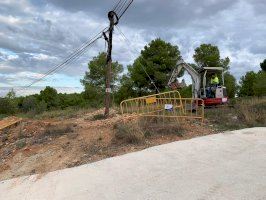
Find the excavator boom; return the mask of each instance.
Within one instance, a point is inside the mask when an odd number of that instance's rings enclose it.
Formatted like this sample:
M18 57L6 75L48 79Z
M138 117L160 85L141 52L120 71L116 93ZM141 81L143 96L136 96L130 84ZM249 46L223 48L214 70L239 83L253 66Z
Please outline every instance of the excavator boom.
M193 96L194 98L198 98L200 94L201 79L201 75L191 66L185 62L182 59L178 61L175 68L172 73L168 83L169 88L170 86L176 82L177 78L183 69L184 69L188 72L192 79L192 90Z

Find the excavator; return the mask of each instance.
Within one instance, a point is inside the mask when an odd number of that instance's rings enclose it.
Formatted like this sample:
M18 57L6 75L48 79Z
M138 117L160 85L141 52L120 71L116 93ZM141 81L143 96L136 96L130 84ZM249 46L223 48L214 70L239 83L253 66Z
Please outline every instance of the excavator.
M215 106L225 104L228 102L228 99L226 87L224 85L224 68L220 67L204 67L200 70L199 71L195 69L190 65L183 60L182 59L177 62L177 63L175 68L172 73L168 83L168 87L172 89L176 89L182 87L178 83L177 79L182 71L184 70L188 72L192 79L192 92L193 98L200 98L204 100L204 105L207 107ZM222 83L216 86L211 86L207 81L207 77L209 77L213 74L221 74L222 78Z

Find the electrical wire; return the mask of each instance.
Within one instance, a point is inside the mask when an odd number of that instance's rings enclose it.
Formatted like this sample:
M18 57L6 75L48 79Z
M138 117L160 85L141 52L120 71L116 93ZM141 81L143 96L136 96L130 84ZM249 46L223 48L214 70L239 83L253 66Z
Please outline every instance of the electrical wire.
M117 4L115 6L112 11L114 11L117 15L119 20L121 18L128 9L129 7L133 2L133 0L119 0Z
M30 85L25 86L18 90L16 92L27 89L28 88L41 81L48 76L60 70L65 69L68 65L72 63L76 60L82 55L84 54L88 47L102 37L102 32L106 31L109 28L105 28L92 38L84 43L72 53L65 59L64 58L63 62L57 65L52 69L45 73L43 76L29 84Z
M75 50L63 60L63 62L57 65L50 70L44 74L38 79L34 81L28 85L20 88L17 92L29 88L35 84L41 81L48 76L60 70L65 69L68 65L72 63L76 60L82 55L84 54L88 47L102 37L102 33L107 31L108 29L108 27L99 32L96 36L82 44L80 47ZM133 2L133 0L119 0L115 6L114 5L113 10L117 15L118 19L119 19L122 17L129 7ZM150 79L151 80L152 80L144 68L143 69ZM157 87L155 86L157 90L158 91L159 91ZM128 39L124 36L126 40Z
M131 42L125 35L121 30L118 25L116 27L120 34L125 40L128 44L130 46L131 46L134 51L139 54L138 50L136 50L134 46L133 46ZM141 65L140 65L142 69L145 73L149 79L151 83L155 88L158 93L160 93L160 92L158 88L155 83L147 72L145 68Z
M119 0L117 4L114 6L112 10L115 11L118 7L122 1L123 0Z
M119 15L125 5L126 5L127 1L128 0L126 0L122 3L121 4L121 5L117 11L116 11L118 15Z
M124 9L119 15L119 19L121 19L121 18L128 9L133 2L133 0L129 0L128 4L126 5Z

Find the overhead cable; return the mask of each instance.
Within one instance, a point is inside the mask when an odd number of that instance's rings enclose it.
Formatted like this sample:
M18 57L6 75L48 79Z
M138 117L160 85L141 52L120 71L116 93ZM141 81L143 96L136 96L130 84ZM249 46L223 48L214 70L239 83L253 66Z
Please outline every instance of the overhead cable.
M102 32L104 32L108 29L106 28L102 30L96 35L91 39L87 41L84 43L72 53L63 60L63 62L57 65L50 70L44 74L38 79L29 84L30 85L25 86L18 90L16 91L20 91L28 88L41 81L48 76L58 71L66 68L67 66L68 65L77 59L82 55L84 54L88 47L92 45L95 42L102 37Z
M138 54L139 54L138 50L133 46L131 42L125 35L121 30L118 25L116 27L120 34L125 40L128 44L129 46L127 47L131 46L134 51ZM155 88L158 93L160 93L160 92L154 81L150 76L146 70L142 65L140 65L142 69L145 73L149 79L151 83Z

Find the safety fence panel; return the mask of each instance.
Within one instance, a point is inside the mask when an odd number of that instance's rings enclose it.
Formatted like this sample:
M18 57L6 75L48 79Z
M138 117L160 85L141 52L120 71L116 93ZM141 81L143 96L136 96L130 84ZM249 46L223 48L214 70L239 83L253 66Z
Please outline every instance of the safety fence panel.
M181 98L179 91L173 91L169 92L161 93L142 97L126 100L120 103L120 107L122 115L127 114L135 114L140 116L153 117L178 118L177 119L183 118L192 119L197 119L204 120L204 101L201 99L185 98Z

